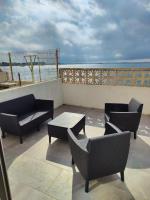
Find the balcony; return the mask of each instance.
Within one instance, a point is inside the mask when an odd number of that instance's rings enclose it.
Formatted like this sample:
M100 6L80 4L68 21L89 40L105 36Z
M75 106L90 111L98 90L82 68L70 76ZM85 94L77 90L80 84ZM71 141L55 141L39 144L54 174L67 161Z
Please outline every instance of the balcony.
M103 111L105 102L128 102L131 97L135 97L144 104L143 114L138 133L138 137L136 141L131 137L130 151L127 166L125 172L125 183L120 182L120 175L118 174L98 179L90 182L90 193L84 193L84 181L77 168L72 167L71 162L71 156L68 143L52 137L52 143L50 146L48 140L47 123L43 124L39 132L34 132L25 137L24 143L20 145L17 137L10 135L3 140L5 155L12 195L14 200L34 199L39 200L43 199L48 200L53 199L57 200L102 199L125 199L123 200L134 199L138 200L145 199L149 199L150 193L149 189L150 185L149 181L150 177L150 161L149 157L150 153L150 108L148 99L149 91L148 78L149 70L142 72L142 76L136 76L137 72L123 72L123 78L119 78L120 76L110 75L111 79L107 80L109 71L105 70L105 77L101 70L96 73L92 71L90 73L82 69L82 71L69 69L63 69L60 71L61 79L39 83L31 85L0 91L1 101L2 101L27 94L32 93L37 97L45 99L54 99L55 115L56 116L65 111L79 113L84 113L86 116L86 133L87 137L93 137L103 135L104 131L104 115ZM109 74L114 73L112 68ZM126 81L126 79L131 81Z

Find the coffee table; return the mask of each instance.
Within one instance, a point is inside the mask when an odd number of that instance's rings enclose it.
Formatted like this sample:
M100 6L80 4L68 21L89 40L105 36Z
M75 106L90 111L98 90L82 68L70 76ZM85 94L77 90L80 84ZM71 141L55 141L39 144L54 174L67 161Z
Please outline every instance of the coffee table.
M68 135L67 130L68 128L72 129L73 133L77 136L82 129L84 129L83 130L85 134L85 120L86 118L84 114L73 113L69 112L65 112L61 114L54 119L52 121L48 122L48 127L49 143L51 143L51 137L59 138L60 139L66 140L68 139Z

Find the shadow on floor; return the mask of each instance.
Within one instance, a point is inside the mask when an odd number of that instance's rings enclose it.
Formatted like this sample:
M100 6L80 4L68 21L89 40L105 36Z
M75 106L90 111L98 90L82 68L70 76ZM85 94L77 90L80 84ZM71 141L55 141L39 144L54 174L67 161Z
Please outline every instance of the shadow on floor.
M139 136L136 140L132 137L131 138L130 147L130 151L128 159L127 166L128 168L139 169L143 169L150 168L150 161L149 157L150 153L150 145L147 143ZM71 155L69 145L67 141L56 139L49 147L47 151L46 159L50 161L54 162L68 166L71 166ZM83 138L88 137L87 135L79 134L78 138L81 139L85 139Z
M6 163L7 170L11 164L15 159L26 151L30 149L34 144L38 143L41 139L47 135L47 124L45 123L41 125L40 130L41 131L37 131L35 130L29 133L25 136L24 135L24 140L23 144L20 144L19 141L19 137L15 135L8 134L6 138L2 140L3 144L5 157Z
M65 141L58 139L57 139L51 144L50 144L47 151L46 160L58 163L63 165L70 166L71 166L71 157L70 148L68 142L69 141Z
M139 127L138 131L138 135L150 137L150 116L148 115L142 115Z
M138 135L149 137L150 137L150 128L147 126L142 127L144 128L140 127L138 131Z
M71 156L70 147L68 141L67 141L60 139L56 139L53 143L49 144L49 146L47 150L46 159L46 160L58 163L63 165L70 166L71 166L71 161L72 157ZM82 133L78 135L78 139L83 139L87 138L87 135Z
M99 199L103 199L107 200L111 199L115 199L115 194L117 198L118 199L127 200L135 200L135 199L127 187L125 182L121 182L120 177L118 174L116 174L109 176L104 177L97 179L93 180L95 181L90 181L89 189L89 193L85 193L85 181L74 165L72 168L73 170L73 174L72 193L72 200L78 200L79 198L83 200Z
M127 167L130 168L139 169L143 169L150 168L150 145L149 145L142 139L140 138L142 137L137 137L137 139L135 140L131 138L130 149L129 157L128 158Z

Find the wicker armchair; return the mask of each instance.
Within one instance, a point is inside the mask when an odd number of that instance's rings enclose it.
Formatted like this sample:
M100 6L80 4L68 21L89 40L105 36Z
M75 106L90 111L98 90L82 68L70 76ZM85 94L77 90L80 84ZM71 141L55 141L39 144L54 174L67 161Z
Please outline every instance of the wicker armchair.
M123 131L129 131L134 133L134 138L136 139L137 132L141 117L143 106L144 105L136 100L137 99L132 98L129 104L117 103L106 103L105 106L105 122L109 122L108 121L112 123L122 130Z
M85 180L85 192L89 192L89 181L97 178L106 176L120 172L121 176L121 180L124 181L124 172L128 156L130 143L130 132L122 132L117 128L110 123L107 123L105 133L105 135L103 136L90 139L86 138L87 139L78 140L73 133L71 129L68 129L68 136L72 157L72 164L76 164L81 174Z

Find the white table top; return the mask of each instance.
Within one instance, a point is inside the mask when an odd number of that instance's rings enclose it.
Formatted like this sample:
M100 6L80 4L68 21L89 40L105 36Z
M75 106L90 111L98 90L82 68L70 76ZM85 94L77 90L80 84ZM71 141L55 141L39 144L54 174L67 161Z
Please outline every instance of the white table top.
M79 121L85 117L85 115L83 114L74 113L68 112L64 112L48 123L48 125L52 125L66 128L71 128L75 126Z

